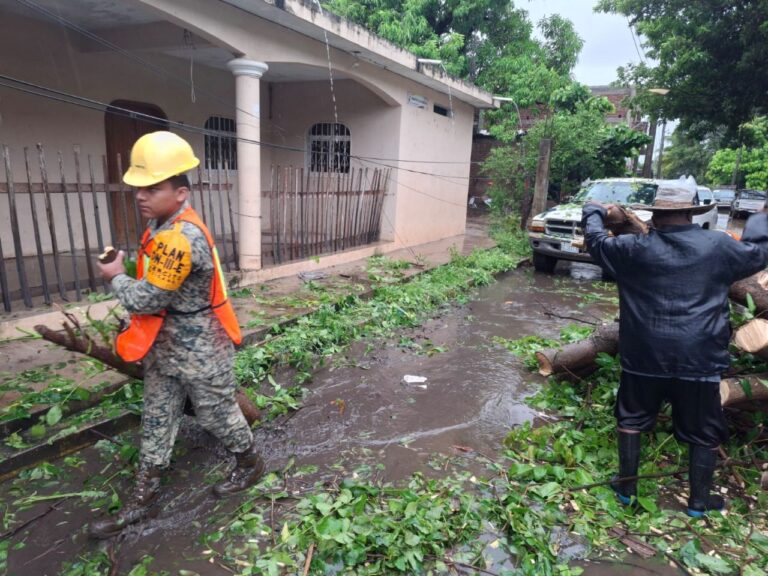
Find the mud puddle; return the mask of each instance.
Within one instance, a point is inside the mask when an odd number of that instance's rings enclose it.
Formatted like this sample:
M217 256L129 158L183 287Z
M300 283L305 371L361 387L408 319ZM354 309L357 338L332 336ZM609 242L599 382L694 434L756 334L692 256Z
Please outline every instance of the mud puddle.
M562 327L578 318L590 322L609 316L615 309L612 287L592 281L599 278L599 269L584 265L549 276L520 269L479 290L466 305L452 306L420 328L404 331L384 342L358 342L315 374L301 409L256 430L270 470L315 465L317 472L291 481L284 489L297 494L310 490L314 482L354 476L396 482L417 471L440 476L460 467L484 471L487 457L494 458L509 428L537 416L523 401L543 381L505 349L491 342L494 336L512 339L530 335L557 338ZM210 491L211 484L222 477L229 462L221 448L191 422L186 422L177 443L174 469L169 475L159 516L109 542L100 544L88 538L86 524L104 515L117 496L128 492L131 478L125 472L126 452L138 444L135 432L78 453L70 459L51 463L61 471L49 478L21 478L0 485L0 497L10 528L30 519L30 523L9 538L8 575L63 575L62 565L96 557L116 567L110 574L126 574L145 556L153 557L146 574L165 570L174 575L181 570L208 575L231 573L205 556L199 538L219 529L228 513L243 503L243 499L215 500ZM405 375L425 377L423 382L405 383ZM81 496L84 491L104 492L101 496ZM30 493L50 499L28 501ZM277 379L286 386L290 380L284 376Z

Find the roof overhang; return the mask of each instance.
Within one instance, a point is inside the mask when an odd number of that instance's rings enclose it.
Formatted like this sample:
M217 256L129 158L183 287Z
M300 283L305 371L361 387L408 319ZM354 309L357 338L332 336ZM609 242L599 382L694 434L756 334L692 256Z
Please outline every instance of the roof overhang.
M324 43L327 39L330 46L384 69L480 109L497 107L491 94L473 84L454 78L435 66L420 64L417 56L379 37L358 25L327 12L321 12L315 1L291 0L219 0L244 11Z

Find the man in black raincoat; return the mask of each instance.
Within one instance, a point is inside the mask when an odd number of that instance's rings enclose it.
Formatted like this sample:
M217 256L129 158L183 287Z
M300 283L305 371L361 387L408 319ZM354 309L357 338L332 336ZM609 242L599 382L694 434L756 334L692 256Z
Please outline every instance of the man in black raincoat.
M695 189L684 182L669 181L659 185L653 207L653 227L648 234L611 236L605 231L604 220L611 207L589 202L583 208L582 224L589 253L602 268L617 280L620 298L620 349L622 372L615 410L618 429L619 475L611 484L621 502L630 505L637 496L637 480L620 480L637 476L640 452L641 433L652 431L662 401L671 402L675 437L689 444L690 466L689 470L690 492L687 511L690 516L701 517L711 510L723 510L726 501L711 492L718 447L729 437L720 401L719 386L721 375L729 366L728 345L730 338L728 291L732 283L764 269L768 263L768 213L754 214L746 223L740 242L720 231L708 231L692 223L693 214L709 210L712 206L694 206Z

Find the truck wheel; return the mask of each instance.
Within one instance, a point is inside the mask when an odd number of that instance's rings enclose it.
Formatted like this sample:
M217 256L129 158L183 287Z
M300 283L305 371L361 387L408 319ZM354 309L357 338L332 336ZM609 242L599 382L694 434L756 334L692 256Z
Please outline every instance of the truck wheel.
M534 251L532 259L535 270L540 271L538 272L552 273L557 263L557 259L553 257L538 253Z

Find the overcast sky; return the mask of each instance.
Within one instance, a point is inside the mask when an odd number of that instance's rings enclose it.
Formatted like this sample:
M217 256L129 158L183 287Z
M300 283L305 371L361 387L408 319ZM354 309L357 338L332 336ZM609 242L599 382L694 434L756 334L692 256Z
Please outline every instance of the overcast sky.
M626 18L620 16L593 12L596 0L515 0L515 6L527 10L534 25L543 17L556 13L565 17L572 21L577 32L585 42L574 72L577 81L591 86L608 84L615 80L617 67L633 62L637 62L639 58Z

